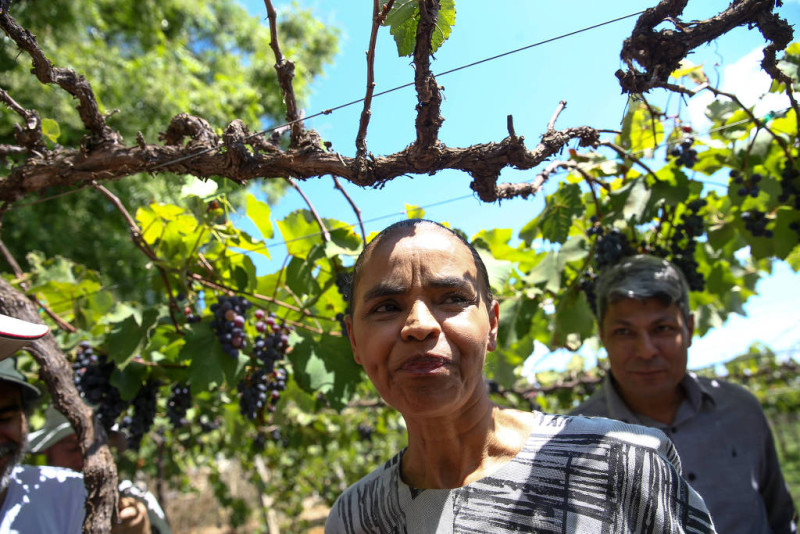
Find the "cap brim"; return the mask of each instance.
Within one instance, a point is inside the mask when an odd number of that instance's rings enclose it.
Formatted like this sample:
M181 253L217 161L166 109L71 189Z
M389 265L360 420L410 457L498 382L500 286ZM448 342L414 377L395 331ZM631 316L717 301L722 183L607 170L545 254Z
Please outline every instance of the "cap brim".
M52 429L44 428L35 432L31 432L28 437L28 451L32 454L37 454L42 453L56 443L60 441L64 438L74 433L74 431L69 422L65 421Z
M46 325L27 322L4 315L0 315L0 360L11 356L30 342L40 338L48 333L49 329Z

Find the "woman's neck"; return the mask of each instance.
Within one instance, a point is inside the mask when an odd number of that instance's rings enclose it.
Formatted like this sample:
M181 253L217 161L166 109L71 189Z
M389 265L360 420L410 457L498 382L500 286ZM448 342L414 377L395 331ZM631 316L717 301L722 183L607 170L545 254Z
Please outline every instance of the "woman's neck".
M498 407L487 399L455 419L439 419L424 421L407 421L409 445L401 461L401 472L403 479L408 485L418 488L452 488L461 487L480 479L501 467L517 455L527 440L533 421L533 414Z

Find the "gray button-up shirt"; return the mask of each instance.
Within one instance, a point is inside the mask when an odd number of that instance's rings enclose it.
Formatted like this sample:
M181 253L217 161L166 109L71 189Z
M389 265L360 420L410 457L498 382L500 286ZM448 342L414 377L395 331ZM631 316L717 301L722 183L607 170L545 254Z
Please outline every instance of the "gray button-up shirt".
M741 386L718 380L703 378L688 372L681 383L685 395L672 424L667 425L631 411L620 396L610 371L600 388L571 414L600 416L661 429L673 441L681 458L684 476L701 495L707 504L718 532L728 534L788 534L797 532L794 516L794 506L781 472L772 435L765 416L756 398Z

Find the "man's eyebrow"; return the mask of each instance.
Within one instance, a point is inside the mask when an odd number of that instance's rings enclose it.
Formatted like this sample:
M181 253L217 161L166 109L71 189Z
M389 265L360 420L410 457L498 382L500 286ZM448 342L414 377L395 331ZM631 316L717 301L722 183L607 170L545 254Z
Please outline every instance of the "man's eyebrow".
M18 412L22 410L21 404L14 403L6 406L0 407L0 416L2 416L10 413L12 414Z

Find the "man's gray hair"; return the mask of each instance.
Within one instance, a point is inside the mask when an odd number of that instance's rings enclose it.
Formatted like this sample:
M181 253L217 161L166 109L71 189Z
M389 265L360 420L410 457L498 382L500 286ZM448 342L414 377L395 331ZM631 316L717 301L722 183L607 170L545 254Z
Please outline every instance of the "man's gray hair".
M595 291L596 295L598 325L602 328L603 320L609 305L626 298L642 300L656 298L666 305L677 304L687 322L690 317L688 284L681 270L667 260L649 255L636 255L625 258L599 275L597 279Z

